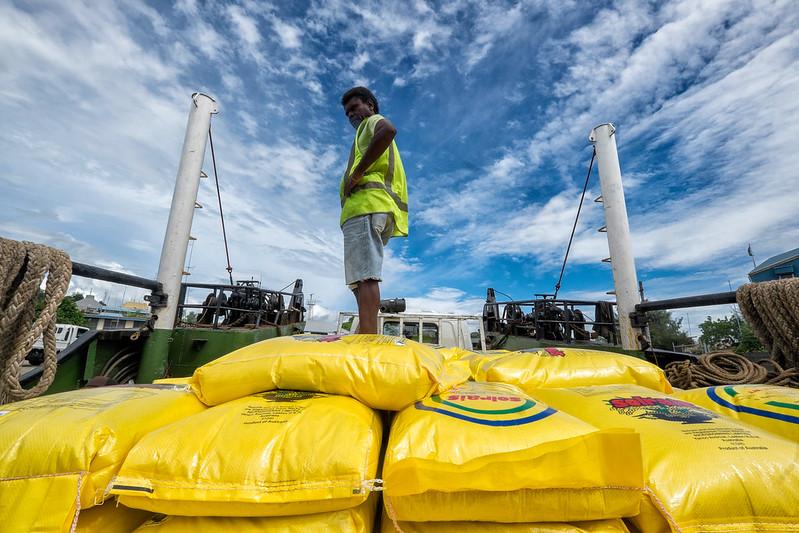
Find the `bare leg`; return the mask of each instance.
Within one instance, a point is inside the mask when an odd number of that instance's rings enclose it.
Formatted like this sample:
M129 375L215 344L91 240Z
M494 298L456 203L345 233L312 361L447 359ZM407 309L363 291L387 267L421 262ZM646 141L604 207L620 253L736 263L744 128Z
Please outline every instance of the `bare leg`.
M358 286L356 285L355 287L351 289L356 300L356 305L360 306L359 305ZM354 330L351 330L351 333L356 334L360 333L360 318L359 316L358 326L356 326Z
M359 325L358 332L362 334L377 334L377 318L380 302L380 295L379 282L375 280L366 280L358 283L357 295L359 310Z

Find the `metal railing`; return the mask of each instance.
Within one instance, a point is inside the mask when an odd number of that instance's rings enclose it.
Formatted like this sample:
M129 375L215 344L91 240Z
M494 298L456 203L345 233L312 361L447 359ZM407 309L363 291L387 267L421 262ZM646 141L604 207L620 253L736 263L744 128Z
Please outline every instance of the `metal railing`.
M592 330L612 344L618 343L618 325L614 317L615 302L601 302L584 300L556 299L544 294L537 298L528 300L490 301L489 297L484 305L483 317L487 332L499 333L505 335L523 335L542 340L546 339L566 342L587 341L591 339L591 333L586 330L587 326L591 326ZM606 307L605 313L610 319L597 320L596 314L599 306ZM579 307L594 307L595 315L593 319ZM530 308L530 312L526 312L524 308Z
M248 326L252 327L277 326L303 321L305 309L303 305L302 280L297 279L292 292L287 292L261 288L257 282L240 282L236 285L201 283L182 283L177 310L177 323L197 327L207 327L211 328ZM204 289L210 291L201 304L185 302L190 289ZM186 310L197 310L196 322L185 320Z

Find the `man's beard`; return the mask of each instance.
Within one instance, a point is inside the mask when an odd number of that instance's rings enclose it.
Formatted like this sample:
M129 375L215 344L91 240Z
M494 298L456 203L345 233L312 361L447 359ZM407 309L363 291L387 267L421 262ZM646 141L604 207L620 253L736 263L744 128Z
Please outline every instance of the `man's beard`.
M353 127L353 128L357 129L362 121L363 121L363 118L359 117L353 117L349 119L350 123Z

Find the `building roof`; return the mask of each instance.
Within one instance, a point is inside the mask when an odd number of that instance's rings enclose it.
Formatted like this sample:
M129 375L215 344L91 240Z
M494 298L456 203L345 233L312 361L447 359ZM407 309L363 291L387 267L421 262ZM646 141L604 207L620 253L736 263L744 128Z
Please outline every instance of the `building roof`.
M749 276L757 274L777 266L794 260L799 259L799 248L793 249L774 256L764 261L750 272Z

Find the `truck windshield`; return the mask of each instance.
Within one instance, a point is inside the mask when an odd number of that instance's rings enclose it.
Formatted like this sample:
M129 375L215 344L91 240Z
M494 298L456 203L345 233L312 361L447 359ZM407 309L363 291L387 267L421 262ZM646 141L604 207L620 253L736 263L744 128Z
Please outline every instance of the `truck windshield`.
M402 336L409 339L418 341L419 329L419 323L414 323L404 322L403 327ZM398 321L385 321L383 327L383 334L385 335L400 336L399 323Z

